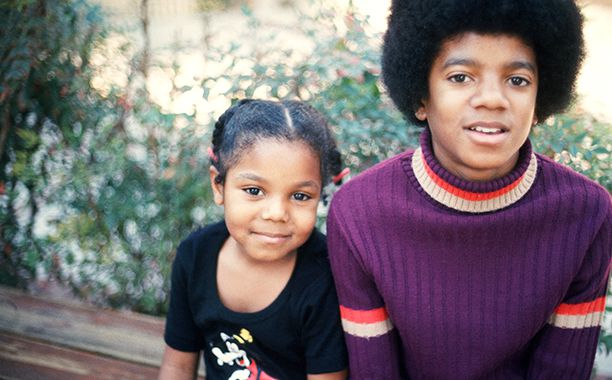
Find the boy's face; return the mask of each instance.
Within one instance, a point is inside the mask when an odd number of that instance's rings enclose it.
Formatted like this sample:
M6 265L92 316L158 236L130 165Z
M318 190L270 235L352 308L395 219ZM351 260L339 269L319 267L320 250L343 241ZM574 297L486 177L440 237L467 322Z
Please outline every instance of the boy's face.
M428 78L429 94L415 114L419 120L427 120L432 136L434 154L444 168L463 179L474 181L485 181L501 177L511 171L517 162L519 149L527 139L532 125L536 122L535 107L538 84L538 75L535 53L521 39L508 35L485 35L468 32L447 40L442 44L440 52L434 61Z

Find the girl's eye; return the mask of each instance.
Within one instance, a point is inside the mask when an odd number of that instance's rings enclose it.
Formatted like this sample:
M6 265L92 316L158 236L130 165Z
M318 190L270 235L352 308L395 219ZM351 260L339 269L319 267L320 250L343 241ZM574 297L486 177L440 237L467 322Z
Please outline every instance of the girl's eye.
M526 79L522 77L516 76L509 78L511 84L514 86L521 87L526 86L531 83Z
M454 83L463 83L469 81L470 78L465 74L456 74L449 77L449 80Z
M258 196L262 194L262 193L261 189L255 187L252 187L243 189L247 194L254 196Z
M295 193L294 195L293 193L293 198L298 201L306 201L312 198L308 195L303 193Z

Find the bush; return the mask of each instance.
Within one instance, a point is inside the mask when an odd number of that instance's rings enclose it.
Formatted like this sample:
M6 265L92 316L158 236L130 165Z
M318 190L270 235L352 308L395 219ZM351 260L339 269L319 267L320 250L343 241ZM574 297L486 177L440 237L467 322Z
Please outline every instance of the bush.
M592 116L580 113L571 113L553 116L543 125L535 126L532 138L536 150L543 153L557 161L571 167L575 170L597 181L612 194L612 125L596 120ZM599 343L600 354L608 355L612 350L612 330L609 323L602 328ZM603 321L608 321L612 308L607 305L606 310L607 317ZM608 296L612 294L610 286Z
M551 118L543 125L536 126L533 131L532 138L536 151L543 153L556 161L566 165L598 182L612 194L612 125L599 121L587 114L575 112L558 115Z
M219 219L221 210L213 204L207 178L208 159L205 152L210 143L210 132L215 115L163 113L159 106L151 102L144 88L142 75L135 68L139 64L135 61L129 68L127 90L107 89L108 95L117 99L116 108L108 118L84 130L80 143L63 150L63 155L49 164L57 182L53 188L53 195L48 201L60 207L59 217L50 221L55 230L45 243L45 251L52 256L60 279L70 284L79 295L98 304L122 307L153 314L162 314L166 312L171 260L176 246L193 228ZM312 54L304 57L291 50L280 51L271 43L255 44L255 52L235 44L208 47L205 53L207 62L219 64L218 75L209 75L194 87L175 87L170 91L175 98L190 91L202 91L206 101L213 103L221 96L230 99L254 96L270 98L299 98L310 101L331 119L342 143L341 147L354 173L398 152L410 143L415 144L418 130L408 127L379 89L376 46L359 28L360 20L351 21L354 28L340 38L332 22L332 13L316 19L304 19L305 33L314 36L323 24L328 28L324 38L313 38L316 42ZM177 64L171 63L154 63L154 68L178 74ZM254 35L258 21L245 9ZM325 212L322 208L319 224L323 224ZM258 34L258 38L268 41L270 36ZM203 125L197 122L203 119L209 120Z
M26 286L36 275L49 273L70 285L83 298L102 304L160 315L166 312L171 258L178 243L191 229L220 218L220 210L212 203L207 176L207 154L214 115L203 115L197 111L181 114L168 113L149 99L137 59L126 46L96 65L88 65L91 53L104 51L98 13L80 2L56 1L41 13L39 3L23 2L21 12L2 9L15 34L1 39L16 63L2 63L2 123L9 119L10 132L2 156L0 215L2 219L0 282ZM302 41L313 46L310 53L277 47L277 34L262 32L252 14L245 8L245 17L250 21L249 40L256 39L252 45L207 46L204 52L206 64L217 67L193 86L171 88L172 97L198 90L209 104L218 103L219 98L232 99L255 97L306 100L328 116L337 134L343 154L354 174L417 143L420 128L407 124L381 90L378 47L381 36L367 32L367 20L349 10L342 25L337 24L335 11L322 6L314 11L315 17L303 16L300 22ZM532 132L536 149L580 171L612 190L610 176L611 126L581 114L558 115ZM120 58L133 63L123 68L127 86L95 88L93 72L106 62ZM40 208L52 206L55 213L46 219L52 228L41 238L32 231ZM154 63L158 69L178 73L176 63ZM612 339L604 333L601 344L609 349ZM323 208L319 225L326 215Z
M104 38L98 10L80 1L13 0L1 2L0 13L3 23L0 39L0 225L0 283L24 287L35 278L36 269L42 266L46 271L53 270L46 243L33 235L36 217L50 196L49 185L55 180L49 173L48 161L53 157L61 155L65 149L71 149L81 142L83 129L95 124L108 115L112 105L91 89L90 82L93 75L88 61L95 46Z
M197 226L220 216L211 201L207 175L208 161L204 150L207 145L203 135L186 126L196 124L189 115L167 115L145 100L140 100L128 105L128 114L122 127L102 124L87 134L83 144L68 154L79 158L66 167L57 166L67 179L56 190L53 201L62 204L62 218L56 221L56 233L52 235L48 248L53 249L55 260L61 264L61 278L69 283L80 296L102 305L127 308L153 314L165 312L167 283L173 252L180 239ZM135 99L146 99L144 93ZM85 156L78 152L89 152Z

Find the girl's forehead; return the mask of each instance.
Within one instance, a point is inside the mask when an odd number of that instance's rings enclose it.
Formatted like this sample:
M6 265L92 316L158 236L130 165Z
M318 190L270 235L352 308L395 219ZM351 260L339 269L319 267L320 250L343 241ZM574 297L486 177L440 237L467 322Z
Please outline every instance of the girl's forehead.
M319 154L306 142L298 139L294 140L284 138L268 137L260 138L254 140L239 152L239 157L236 158L238 162L255 159L269 160L271 164L282 160L297 159L306 159L319 161Z
M260 137L252 141L247 148L248 151L259 150L281 149L292 150L294 149L299 150L307 149L312 151L312 149L308 143L299 139L289 139L285 137ZM313 151L312 154L316 154Z
M320 161L318 156L310 146L300 140L296 141L272 139L265 139L256 142L247 150L242 153L238 161L228 169L230 176L244 177L245 173L256 176L265 182L298 183L314 182L320 188L321 176Z

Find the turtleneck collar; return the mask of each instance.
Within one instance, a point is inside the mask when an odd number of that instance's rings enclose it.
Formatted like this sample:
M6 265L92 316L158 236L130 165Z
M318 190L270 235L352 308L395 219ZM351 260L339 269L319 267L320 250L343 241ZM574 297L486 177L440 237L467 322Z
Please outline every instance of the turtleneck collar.
M530 189L536 178L538 162L528 139L519 151L519 157L514 169L505 176L486 182L473 182L462 179L452 174L440 165L433 153L430 130L426 127L420 137L420 146L413 154L411 166L417 180L422 189L434 200L452 209L472 213L481 213L494 211L507 207L521 199Z

